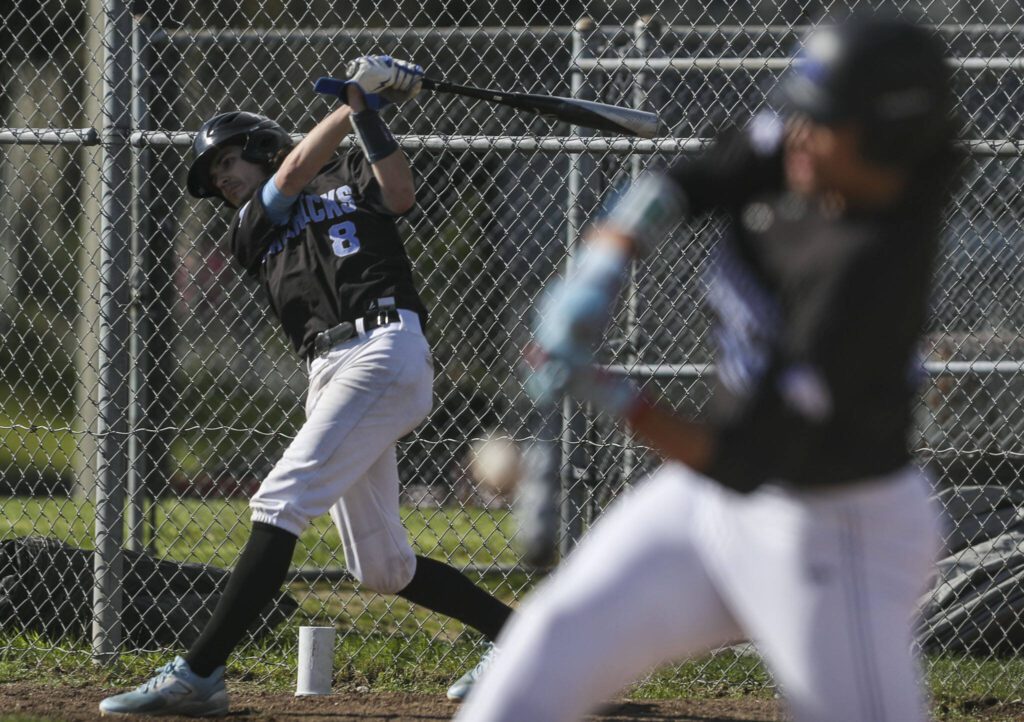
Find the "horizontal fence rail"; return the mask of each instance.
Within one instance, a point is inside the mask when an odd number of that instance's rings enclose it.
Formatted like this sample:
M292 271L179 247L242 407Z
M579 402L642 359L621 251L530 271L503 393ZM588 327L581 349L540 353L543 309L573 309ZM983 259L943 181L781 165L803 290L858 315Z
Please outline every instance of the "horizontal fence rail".
M693 153L708 145L708 138L690 138L621 139L569 136L558 137L510 136L407 135L395 137L403 149L413 151L488 153L540 153L638 155ZM61 129L45 131L31 128L8 128L0 131L0 145L44 145L91 146L100 144L99 133L94 129ZM129 133L129 143L134 147L191 147L196 133L185 131L173 132L145 131ZM971 155L1016 157L1024 154L1024 140L1008 139L962 140L962 148ZM348 137L339 146L342 150L354 147L355 141ZM293 134L293 141L301 140L305 135Z

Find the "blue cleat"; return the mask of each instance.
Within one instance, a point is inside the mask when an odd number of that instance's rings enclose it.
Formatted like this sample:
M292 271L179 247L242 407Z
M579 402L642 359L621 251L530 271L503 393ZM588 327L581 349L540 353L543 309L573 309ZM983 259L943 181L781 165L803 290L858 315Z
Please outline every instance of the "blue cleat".
M447 691L447 699L455 701L463 701L469 694L471 690L482 674L491 664L494 660L497 654L497 650L493 643L488 643L486 651L476 665L453 683Z
M174 660L158 670L152 678L133 691L105 698L98 706L102 715L145 715L217 716L228 713L229 701L223 678L224 666L219 667L208 677L201 677L195 674L184 659L178 655Z

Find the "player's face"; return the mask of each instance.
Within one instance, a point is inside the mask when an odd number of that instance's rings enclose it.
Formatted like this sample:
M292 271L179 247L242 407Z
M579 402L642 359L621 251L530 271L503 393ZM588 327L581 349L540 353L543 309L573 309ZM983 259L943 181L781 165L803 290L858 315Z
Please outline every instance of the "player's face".
M805 195L834 191L849 162L848 153L849 147L842 128L818 124L803 116L796 116L789 121L787 128L785 166L789 188Z
M803 116L791 118L787 126L785 164L788 187L801 194L837 194L853 205L872 206L883 205L901 191L904 179L902 173L869 161L861 153L860 129L853 123L832 126L816 123Z
M236 208L243 204L266 179L267 175L262 167L241 158L242 146L230 145L220 150L215 157L211 167L211 182L229 204Z

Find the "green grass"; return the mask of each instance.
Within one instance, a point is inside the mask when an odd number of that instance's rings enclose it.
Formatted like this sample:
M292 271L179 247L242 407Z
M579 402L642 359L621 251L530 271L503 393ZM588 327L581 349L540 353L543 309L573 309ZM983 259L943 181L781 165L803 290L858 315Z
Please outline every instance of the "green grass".
M158 501L153 513L155 533L152 547L158 556L176 560L232 566L248 536L249 512L246 500L209 500L169 498ZM516 557L509 544L514 530L514 521L508 511L476 509L420 509L404 508L401 513L417 553L447 558L457 565L515 564ZM91 503L65 498L49 499L0 497L0 539L31 535L47 536L81 548L91 548L95 514ZM302 536L294 559L297 566L338 566L344 562L338 532L327 516L317 520Z
M300 604L299 617L275 632L267 643L243 649L231 668L236 675L283 689L294 683L293 668L298 626L305 623L334 624L338 631L338 683L382 689L440 691L476 659L478 639L456 622L413 608L403 600L359 592L349 583L295 584L289 588ZM249 511L245 500L166 499L156 503L153 547L158 557L232 567L249 533ZM405 509L401 512L417 553L450 560L457 565L514 564L516 559L509 545L514 523L508 512L478 509ZM93 505L68 499L1 498L0 503L0 540L27 535L45 535L75 546L92 549ZM56 667L72 669L89 680L97 674L88 663L89 649L85 642L66 644L56 651L47 639L0 634L0 679L31 679ZM302 535L293 562L296 566L340 567L344 558L337 530L325 516ZM106 672L112 683L127 683L149 672L166 654L127 654ZM473 578L511 604L531 583L524 573L494 574Z
M306 623L335 625L337 636L335 687L439 693L477 659L479 639L456 622L411 606L402 599L362 593L347 583L295 584L289 588L301 606L296 617L260 642L241 648L228 667L234 685L258 684L261 689L284 692L293 690L297 627ZM115 688L135 684L167 659L167 651L124 654L108 667L93 666L86 641L55 644L35 635L0 633L0 680L60 680L62 684L97 684ZM204 501L167 499L157 503L154 546L159 557L232 566L248 534L248 510L245 500ZM406 509L401 510L418 553L452 560L457 564L512 564L517 560L508 545L514 522L506 512L476 509ZM927 661L938 719L950 722L1000 719L984 715L990 706L1024 697L1024 660L935 657ZM718 697L744 695L771 697L774 689L756 657L728 651L655 673L630 692L636 698ZM48 536L89 549L93 524L92 506L67 499L49 500L0 498L0 539L31 534ZM325 517L303 535L293 563L302 566L330 567L340 565L343 558L337 532ZM522 573L493 573L479 581L510 604L525 593L533 581Z
M78 436L70 431L62 430L70 428L70 421L63 417L59 408L44 396L25 392L17 393L0 393L0 472L15 468L24 469L48 469L59 475L70 473L72 459L75 453Z

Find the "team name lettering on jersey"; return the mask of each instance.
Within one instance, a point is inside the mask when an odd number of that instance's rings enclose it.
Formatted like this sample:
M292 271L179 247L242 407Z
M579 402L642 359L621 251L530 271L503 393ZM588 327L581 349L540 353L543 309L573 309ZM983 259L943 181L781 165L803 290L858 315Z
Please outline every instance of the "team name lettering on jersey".
M771 339L778 334L782 316L777 302L746 267L727 244L718 244L713 251L712 279L708 295L708 302L715 311L718 322L715 328L715 337L719 350L718 375L723 384L738 396L746 395L754 389L768 368L771 352Z
M281 237L269 245L263 256L263 262L284 250L286 242L300 235L309 224L339 218L356 211L357 207L353 199L352 188L348 185L343 185L320 195L304 194L297 201L287 229ZM345 229L352 228L344 238L354 237L354 224L345 221ZM358 244L354 248L348 243L345 247L346 253L337 255L349 255L358 250ZM337 234L332 233L332 238Z

